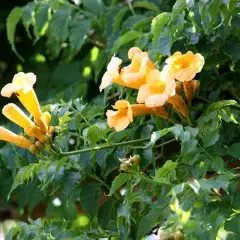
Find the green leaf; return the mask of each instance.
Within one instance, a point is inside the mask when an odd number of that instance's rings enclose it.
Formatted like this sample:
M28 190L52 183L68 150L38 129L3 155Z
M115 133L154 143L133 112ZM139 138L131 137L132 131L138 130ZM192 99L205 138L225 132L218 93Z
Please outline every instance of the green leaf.
M172 9L171 22L185 10L187 6L187 1L185 0L177 0L174 5Z
M94 125L92 127L91 125L88 129L87 134L87 138L90 143L91 144L93 145L97 143L103 136L103 134L102 129L101 129L98 127Z
M104 5L102 1L103 0L83 0L83 4L84 8L90 12L95 13L93 14L98 15L102 10L103 12L104 6Z
M108 196L112 196L117 190L119 188L124 184L131 179L131 175L124 173L120 173L114 180L112 183L112 185Z
M126 33L117 40L116 41L114 44L112 51L112 53L113 53L119 49L119 48L127 43L132 41L142 36L144 33L137 31L132 30Z
M156 43L157 51L163 56L170 56L171 54L170 49L171 51L172 43L173 45L172 39L170 35L166 33L167 34L163 33L165 34L161 34L158 38Z
M165 25L169 22L171 14L169 13L162 13L158 15L153 19L151 26L151 32L152 32L154 36L153 41L153 42L156 46L157 40L159 36L162 32L164 28Z
M7 18L6 26L7 30L7 37L13 51L18 57L21 61L25 61L24 60L18 53L15 46L15 42L14 38L15 36L15 32L17 25L19 22L22 16L22 8L18 7L15 7L10 13Z
M177 124L171 128L171 132L174 134L176 139L178 139L184 132L183 126L179 124Z
M159 12L159 9L157 5L149 1L145 0L141 1L139 1L133 4L133 7L136 8L143 8L157 12Z
M240 143L234 143L234 144L228 147L227 150L227 154L236 158L240 158Z
M70 17L71 9L67 7L68 8L63 8L58 10L54 13L50 22L48 32L56 41L60 43L64 42L67 38L69 33L69 29L68 26Z
M29 2L28 4L23 7L22 12L22 21L26 31L27 31L28 37L32 38L31 37L31 35L29 29L30 26L33 22L33 14L35 10L36 6L37 5L33 2Z
M206 112L206 114L208 114L216 110L221 109L225 107L230 106L240 108L240 105L234 100L221 100L223 101L219 101L214 103L209 106Z
M74 53L77 53L81 48L84 43L85 39L87 38L87 34L90 28L90 24L89 20L74 20L70 25L69 36L69 40L70 46Z
M189 126L188 126L184 128L186 129L185 130L189 132L191 136L191 137L195 138L197 135L199 131L199 129L197 128L193 128Z
M181 152L185 155L195 150L198 143L199 142L195 139L191 139L187 141L184 141L181 145Z
M48 25L49 17L50 7L50 3L41 1L43 2L38 2L34 15L33 14L35 23L34 26L34 33L37 39L45 34Z
M169 203L169 201L168 197L164 197L149 206L149 211L141 216L137 226L137 238L135 239L142 239L142 237L146 235L156 224L156 222L159 223L159 221L157 221Z
M114 210L115 201L112 199L110 199L104 202L104 203L99 210L98 214L97 218L98 216L98 221L101 227L105 229L108 225L110 221L110 220L114 219L112 218L112 214Z
M91 215L91 216L95 216L97 213L98 209L99 197L99 193L101 184L97 183L88 183L84 185L83 184L80 194L80 199L81 205L85 211Z
M166 128L158 131L156 131L151 134L151 138L150 143L147 144L145 148L147 148L155 144L159 139L167 134L172 131L171 128Z
M233 62L236 63L239 59L240 61L240 55L238 54L240 50L240 47L238 39L231 39L225 42L225 53L229 56L230 56Z
M208 132L203 135L202 139L204 147L205 148L206 148L213 145L217 142L219 138L219 134L217 130L216 131Z
M165 162L165 163L162 167L157 170L155 177L156 181L165 182L165 181L168 182L174 181L176 178L176 169L178 164L176 162L172 162L172 160L169 160Z
M114 33L115 32L119 30L121 26L123 19L125 15L130 9L127 7L123 7L123 9L122 7L114 18L113 29Z
M19 186L23 184L26 181L33 180L34 175L38 172L38 170L41 165L41 163L31 163L33 164L29 164L29 165L22 168L17 172L17 174L14 179L14 182L8 195L8 199L9 199L12 192L14 190Z
M64 192L65 195L68 196L72 193L74 188L78 185L80 184L78 183L82 180L83 176L78 172L68 172L65 177L64 180L63 188Z

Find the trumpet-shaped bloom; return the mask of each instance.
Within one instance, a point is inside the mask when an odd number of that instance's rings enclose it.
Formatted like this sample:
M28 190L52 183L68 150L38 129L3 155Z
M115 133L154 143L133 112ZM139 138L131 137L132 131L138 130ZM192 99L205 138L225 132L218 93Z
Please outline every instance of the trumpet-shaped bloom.
M21 91L25 94L31 90L36 81L36 75L35 75L32 73L28 73L26 74L22 72L20 72L14 76L12 83L5 85L1 91L1 95L9 98L13 93L17 93L20 91Z
M108 110L106 113L108 124L110 128L115 128L116 131L120 131L126 128L133 120L132 110L131 106L128 101L124 100L120 100L118 101L117 101L113 107L113 108L117 110L117 111Z
M193 52L189 51L185 54L180 53L182 52L176 52L170 57L165 60L166 64L168 64L164 67L163 71L167 71L169 76L174 78L182 82L187 81L191 81L195 76L195 75L201 71L204 64L204 58L201 54L197 53L198 54L193 54Z
M152 63L148 56L147 52L142 52L139 48L135 47L134 47L130 49L129 50L128 54L130 61L131 59L131 64L126 67L123 68L121 73L122 79L123 82L130 85L133 88L139 89L142 85L146 83L146 77L149 72L154 69L156 69L155 65Z
M149 71L156 68L149 58L147 52L142 52L139 48L135 47L134 47L129 50L128 54L130 61L131 59L131 64L126 67L122 68L120 72L120 66L122 62L122 60L116 57L112 57L112 58L107 67L107 70L103 76L102 81L100 87L99 86L100 90L101 91L112 83L114 83L131 88L138 89L139 89L142 84L146 83L146 76Z
M12 143L20 147L28 149L33 145L34 145L33 143L24 137L16 134L6 129L7 128L0 127L0 140L6 141L7 142Z
M174 108L175 109L179 112L185 117L187 118L189 116L189 112L185 102L181 96L177 94L175 94L175 95L169 98L168 98L167 102L171 104Z
M101 93L101 91L112 83L116 82L118 80L119 76L119 66L121 65L122 61L121 59L116 57L112 57L107 67L107 70L103 76L101 84L99 88Z
M6 117L11 121L13 122L19 126L23 128L27 128L35 124L28 118L28 117L19 107L12 103L10 103L3 107L2 112L2 114Z
M25 132L28 136L33 137L38 139L39 141L44 142L45 136L43 132L41 132L40 128L34 125L34 124L27 116L19 107L12 103L8 104L2 109L2 111L3 115L8 118L8 119L24 129Z
M23 105L33 116L36 123L40 128L42 131L47 132L48 127L43 117L37 97L34 90L33 91L33 86L36 81L36 76L32 73L27 73L27 74L20 72L14 76L12 83L7 84L1 91L1 95L5 97L9 97L14 93L15 93L20 101Z
M166 119L170 118L169 117L168 111L163 107L159 107L149 108L144 104L136 104L130 105L128 101L124 100L118 100L113 107L118 111L116 111L108 110L106 114L107 116L108 124L110 128L114 127L116 131L120 131L124 129L133 121L133 117L149 114L154 114Z
M169 97L174 95L176 86L175 80L170 78L168 79L166 74L164 73L166 72L160 72L156 69L151 71L150 71L148 75L147 76L147 83L142 85L139 90L137 98L137 102L140 103L144 103L148 107L152 107L163 106Z

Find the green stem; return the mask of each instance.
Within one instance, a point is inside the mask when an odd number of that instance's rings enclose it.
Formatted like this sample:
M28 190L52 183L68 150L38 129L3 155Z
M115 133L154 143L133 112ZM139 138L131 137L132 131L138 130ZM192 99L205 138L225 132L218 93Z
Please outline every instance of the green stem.
M121 146L132 144L140 143L148 141L150 141L151 138L149 137L150 138L146 138L135 140L127 141L118 143L114 143L102 146L100 146L89 148L82 149L68 152L62 152L61 155L64 156L68 156L75 155L86 152L97 151L103 149L111 148Z
M79 115L85 122L89 127L91 126L87 119L83 116L81 112L80 112L76 109L74 107L70 106L69 108L71 109Z
M104 186L110 191L110 187L101 179L95 175L91 174L89 174L90 177L96 180L102 184ZM120 197L115 193L114 194L115 196L119 201Z
M133 7L131 3L131 0L127 0L127 3L132 13L132 15L135 15L135 12Z
M187 119L187 123L191 126L192 126L192 123L190 118L189 117L185 118Z
M155 147L159 147L158 148L168 144L172 142L176 141L176 139L172 139L170 140L169 140L158 145L155 145Z

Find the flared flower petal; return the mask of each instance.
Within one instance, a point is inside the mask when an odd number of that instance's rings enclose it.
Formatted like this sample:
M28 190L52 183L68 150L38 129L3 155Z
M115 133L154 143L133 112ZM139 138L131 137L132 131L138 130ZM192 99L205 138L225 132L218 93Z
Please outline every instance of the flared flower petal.
M121 59L116 57L112 57L107 67L107 70L103 76L101 84L99 88L100 90L100 92L116 80L118 79L119 75L119 66L121 65L122 61Z
M109 127L112 128L112 127L115 128L116 131L120 131L126 128L133 120L132 111L131 106L128 101L124 100L118 100L113 107L117 111L108 110L106 114L107 115L108 123Z
M147 83L141 86L138 93L137 100L138 103L145 103L147 107L152 107L163 106L168 98L174 95L175 95L175 91L176 85L175 80L170 78L168 79L166 74L162 73L155 69L155 70L150 71L147 77Z
M187 81L191 81L195 76L195 75L201 71L204 64L204 58L200 53L194 54L190 51L189 51L185 54L180 53L182 52L177 52L175 53L165 61L167 65L164 67L164 71L167 71L169 76L174 78L182 82Z
M1 95L5 97L11 97L12 94L21 91L23 91L24 94L30 91L33 87L36 81L36 75L35 75L32 73L26 73L20 72L17 74L15 74L13 79L12 83L5 85L1 91Z

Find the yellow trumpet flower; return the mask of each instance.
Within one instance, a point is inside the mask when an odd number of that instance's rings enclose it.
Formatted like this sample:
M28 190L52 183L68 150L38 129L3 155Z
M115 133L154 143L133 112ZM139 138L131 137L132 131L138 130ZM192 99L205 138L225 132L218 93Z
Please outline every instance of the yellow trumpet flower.
M122 60L121 59L116 57L112 57L107 67L107 70L103 76L102 81L100 87L99 86L100 90L101 91L112 83L114 83L127 87L137 89L139 89L141 85L146 83L146 77L147 73L151 70L156 69L155 65L152 63L148 56L147 52L142 52L139 48L135 47L134 47L130 49L129 48L128 56L131 61L131 62L128 66L123 68L120 71L120 66L122 62Z
M146 84L143 84L140 88L138 92L137 101L139 103L144 103L148 107L154 107L163 106L169 97L170 97L176 94L175 93L176 84L174 79L168 78L165 72L161 72L156 69L150 71L146 78Z
M25 132L28 136L37 138L39 141L44 142L44 134L45 133L41 132L40 128L34 125L34 124L27 116L19 107L12 103L5 105L4 108L2 110L3 115L8 118L8 119L24 129Z
M118 100L113 107L118 111L116 111L108 110L106 114L109 127L115 129L116 131L120 131L124 129L132 122L133 122L133 117L149 114L154 114L166 119L170 118L169 117L168 111L163 107L156 107L150 108L146 106L143 104L136 104L130 105L129 101L123 100Z
M189 81L191 81L195 76L195 75L201 71L204 64L205 63L204 58L201 54L197 53L198 54L193 54L193 52L189 51L185 54L180 53L182 52L176 52L165 61L167 65L164 66L163 71L167 71L170 76L182 82Z
M22 72L20 72L14 76L12 83L5 85L1 91L1 95L5 97L11 97L11 96L14 92L18 98L23 105L32 115L33 116L36 123L40 128L43 132L47 132L48 128L48 127L41 111L39 103L35 92L33 88L33 86L36 81L36 77L37 76L32 73L28 73L26 74Z
M5 128L1 127L0 128L0 140L6 141L7 142L12 143L18 146L23 148L28 149L33 145L35 144L33 143L27 139L23 136L17 135L14 133Z

